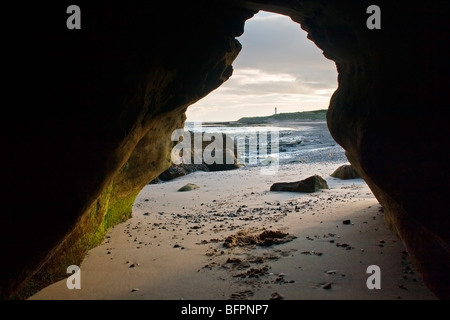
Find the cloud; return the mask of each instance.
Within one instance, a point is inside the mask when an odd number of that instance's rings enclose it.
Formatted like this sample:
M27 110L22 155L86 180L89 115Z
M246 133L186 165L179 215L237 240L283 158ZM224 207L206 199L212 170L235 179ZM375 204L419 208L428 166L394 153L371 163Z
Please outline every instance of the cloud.
M299 25L286 16L273 14L259 15L248 21L244 30L244 34L238 39L243 45L243 49L235 64L236 68L243 67L260 68L262 62L265 70L275 72L287 72L296 74L305 74L311 71L335 69L334 62L328 60L324 57L322 52L311 40L307 39L307 35L305 31L301 29Z
M337 73L335 63L325 58L319 48L306 37L306 32L288 17L265 12L261 12L246 23L244 34L238 40L242 43L243 48L233 65L234 69L233 76L219 88L189 108L187 113L188 121L227 121L236 120L244 116L270 115L276 106L280 112L291 112L323 109L328 107L330 97L337 87Z
M238 83L236 84L244 85L261 83L280 82L293 82L296 80L294 76L284 73L269 73L259 69L243 68L241 69L237 69L234 73L232 79Z

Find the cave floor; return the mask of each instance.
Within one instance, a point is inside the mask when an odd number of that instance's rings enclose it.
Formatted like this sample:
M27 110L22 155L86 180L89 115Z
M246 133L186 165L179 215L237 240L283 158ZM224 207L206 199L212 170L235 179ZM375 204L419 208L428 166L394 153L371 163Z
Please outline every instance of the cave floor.
M29 299L104 299L193 300L262 299L280 298L296 300L325 299L435 299L434 295L427 289L409 262L403 243L384 225L383 210L363 179L340 180L329 176L341 163L329 163L293 164L282 166L275 175L261 175L261 169L256 167L217 172L198 172L163 183L148 185L140 192L133 207L133 218L112 228L101 245L91 250L81 266L81 290L68 290L65 279L44 289ZM314 174L320 175L327 181L329 188L312 194L268 191L272 183L298 181ZM368 267L374 265L380 267L379 280L369 279ZM187 183L196 184L200 188L187 192L176 192ZM261 234L271 234L274 238L259 244ZM367 283L379 283L380 289L369 289Z

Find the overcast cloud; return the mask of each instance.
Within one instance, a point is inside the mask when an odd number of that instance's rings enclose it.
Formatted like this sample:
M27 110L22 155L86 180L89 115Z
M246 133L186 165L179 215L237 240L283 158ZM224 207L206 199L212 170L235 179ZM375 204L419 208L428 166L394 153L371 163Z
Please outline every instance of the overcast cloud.
M335 63L325 58L320 49L316 47L314 43L307 39L307 34L295 23L288 17L265 12L261 12L246 23L244 35L237 39L242 43L243 48L233 65L234 69L233 76L219 88L189 108L187 112L187 121L233 121L245 116L261 116L273 114L276 106L279 113L315 110L328 108L330 97L337 87L337 73Z

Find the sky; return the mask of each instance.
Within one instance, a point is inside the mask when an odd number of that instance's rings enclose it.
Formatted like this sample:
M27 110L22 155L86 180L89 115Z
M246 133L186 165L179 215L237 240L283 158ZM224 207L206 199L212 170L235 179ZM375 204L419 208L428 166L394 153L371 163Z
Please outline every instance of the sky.
M189 107L187 113L187 121L235 121L242 117L273 115L275 108L280 113L327 109L331 96L337 87L337 73L335 63L325 58L319 48L307 38L307 33L296 23L286 16L261 11L246 23L243 35L238 38L243 48L233 64L233 74L230 79L217 89L204 98Z

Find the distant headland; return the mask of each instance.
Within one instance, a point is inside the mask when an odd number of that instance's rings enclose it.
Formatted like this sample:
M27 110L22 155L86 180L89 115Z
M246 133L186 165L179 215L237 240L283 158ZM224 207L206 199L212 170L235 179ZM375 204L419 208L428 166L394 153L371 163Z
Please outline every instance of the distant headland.
M259 125L270 124L278 122L299 121L326 121L327 108L320 110L310 111L287 113L283 113L275 114L268 116L244 117L236 121L215 122L206 122L202 124L205 126L224 126L237 127L249 125Z
M237 123L242 124L269 123L279 121L285 121L308 120L321 120L326 121L327 108L322 110L308 111L302 112L284 113L274 114L269 116L249 117L243 117L236 121Z

